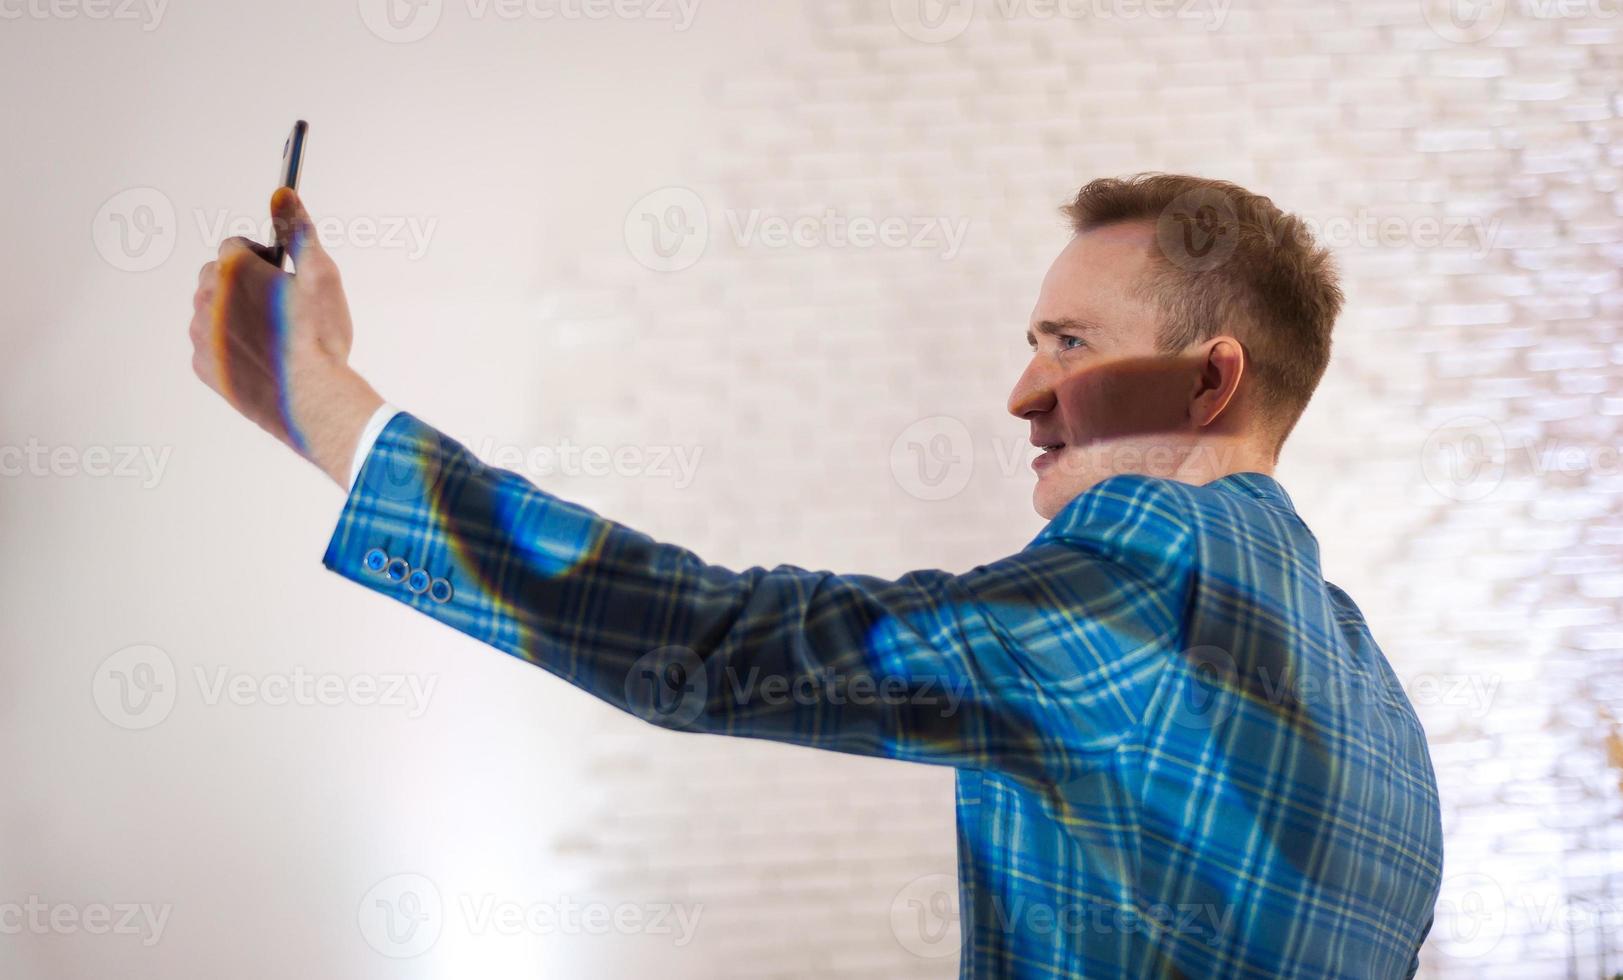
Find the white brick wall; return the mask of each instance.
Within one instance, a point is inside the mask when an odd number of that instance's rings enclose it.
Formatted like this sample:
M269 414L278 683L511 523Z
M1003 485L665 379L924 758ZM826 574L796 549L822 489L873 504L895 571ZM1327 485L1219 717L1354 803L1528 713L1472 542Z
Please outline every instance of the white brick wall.
M1065 233L1053 210L1085 178L1140 169L1186 170L1234 179L1350 237L1338 243L1350 298L1328 379L1286 453L1281 476L1321 538L1330 576L1353 593L1417 700L1432 736L1446 811L1449 880L1423 964L1431 977L1593 977L1623 967L1623 864L1618 771L1605 768L1604 739L1619 715L1623 370L1618 90L1623 77L1623 27L1615 17L1541 18L1514 4L1492 37L1458 44L1427 28L1419 3L1245 2L1218 25L1155 18L1006 19L986 0L959 37L923 44L899 31L885 3L808 3L802 36L761 38L774 50L769 74L718 73L714 96L723 139L694 153L687 179L711 215L709 251L692 269L661 276L623 262L558 273L558 326L592 315L636 325L644 370L596 396L715 452L696 493L661 498L651 486L596 486L599 505L727 564L791 563L885 573L920 565L965 568L1019 547L1033 530L1024 471L999 466L998 451L1020 437L1000 407L1020 361L1020 332L1040 274ZM602 808L579 829L578 845L607 888L688 895L708 906L703 954L719 975L953 976L953 961L916 959L888 934L888 900L913 877L954 870L949 774L773 747L679 739L608 718L590 740L601 757ZM964 250L950 262L917 250L761 249L731 240L725 212L819 212L968 219ZM909 497L886 466L891 442L918 419L960 418L972 435L975 471L961 494L935 503ZM1453 499L1481 487L1431 486L1424 467L1453 444L1447 422L1482 415L1511 443L1499 485L1480 499ZM1548 471L1518 451L1551 440L1575 454L1568 471ZM1369 242L1356 229L1396 218L1395 233ZM1425 239L1427 226L1467 231L1459 241Z
M929 566L960 570L1020 549L1040 527L1005 397L1026 356L1021 335L1042 274L1066 235L1056 208L1088 177L1162 168L1232 178L1304 214L1337 242L1350 294L1330 371L1279 473L1320 540L1329 576L1352 593L1423 711L1444 796L1449 882L1423 966L1428 977L1597 977L1623 968L1623 615L1623 15L1607 0L1482 0L1491 34L1438 17L1445 0L1186 0L1191 19L1146 14L1156 0L1087 0L1084 18L1026 16L1041 0L979 0L956 36L922 43L911 0L704 0L690 33L632 20L509 20L445 0L438 28L409 44L379 34L380 0L233 5L174 0L152 25L95 16L71 2L7 5L0 46L11 133L0 324L0 447L140 447L172 454L151 481L48 475L0 478L0 769L0 911L36 895L57 903L156 902L174 912L160 943L45 928L0 940L0 977L287 977L952 977L955 957L916 957L891 932L892 902L909 881L955 872L951 773L775 746L663 734L318 569L338 500L318 475L231 414L191 377L183 328L213 215L261 219L272 151L293 114L313 120L306 195L317 216L425 218L437 229L422 256L349 242L336 249L357 324L356 361L383 393L474 446L671 446L702 453L693 480L546 476L546 486L732 567L783 562L884 575ZM376 707L206 703L193 671L276 678L296 668L358 678L399 671L439 685L421 716ZM464 897L531 903L559 894L623 905L703 905L696 937L500 930L467 921ZM955 247L770 247L731 228L825 214L942 222L965 235ZM162 647L180 683L172 714L139 732L119 727L92 696L110 656L136 643ZM370 890L405 873L437 881L448 921L433 950L397 960L367 932ZM651 271L638 199L671 184L698 195L710 224L706 250L688 269ZM172 210L154 266L134 269L102 208L145 188Z

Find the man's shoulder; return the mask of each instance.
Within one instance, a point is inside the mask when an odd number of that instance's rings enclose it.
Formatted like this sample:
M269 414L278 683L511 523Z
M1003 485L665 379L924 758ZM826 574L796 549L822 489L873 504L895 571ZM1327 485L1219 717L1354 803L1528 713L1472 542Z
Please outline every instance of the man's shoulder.
M1144 474L1119 474L1098 482L1074 498L1043 528L1031 545L1066 542L1105 552L1156 552L1168 559L1179 553L1195 561L1205 539L1225 541L1274 539L1316 552L1316 542L1288 496L1274 478L1258 473L1238 473L1200 485Z
M1093 485L1066 504L1029 544L1028 549L1061 549L1105 561L1132 572L1166 580L1178 579L1195 554L1190 541L1197 525L1189 502L1172 481L1139 475L1117 475Z
M1073 498L1044 528L1044 535L1056 537L1071 535L1091 526L1108 526L1124 532L1147 530L1164 533L1180 528L1193 531L1201 524L1211 522L1241 522L1253 516L1253 508L1264 507L1297 519L1294 505L1279 483L1265 474L1248 472L1227 475L1202 485L1145 474L1119 474L1100 481Z

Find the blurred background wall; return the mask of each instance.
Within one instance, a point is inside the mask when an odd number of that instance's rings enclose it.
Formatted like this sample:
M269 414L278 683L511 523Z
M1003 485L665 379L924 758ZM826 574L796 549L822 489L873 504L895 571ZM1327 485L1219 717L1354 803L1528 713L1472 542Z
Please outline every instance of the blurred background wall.
M961 0L957 1L404 0L246 5L175 0L0 0L3 344L0 366L0 772L0 974L9 977L702 977L955 976L951 773L769 745L664 734L324 572L318 562L343 498L320 474L235 417L191 376L186 328L197 270L227 234L260 234L282 136L296 116L313 124L304 192L343 271L357 328L356 362L383 393L499 464L713 561L895 574L923 566L962 570L1019 549L1035 532L1022 424L1003 413L1039 278L1067 235L1056 209L1088 177L1161 168L1231 178L1304 214L1341 255L1349 298L1328 378L1287 448L1279 475L1321 541L1327 575L1357 598L1427 723L1445 806L1447 878L1423 966L1428 977L1599 977L1622 969L1623 452L1623 12L1613 0Z

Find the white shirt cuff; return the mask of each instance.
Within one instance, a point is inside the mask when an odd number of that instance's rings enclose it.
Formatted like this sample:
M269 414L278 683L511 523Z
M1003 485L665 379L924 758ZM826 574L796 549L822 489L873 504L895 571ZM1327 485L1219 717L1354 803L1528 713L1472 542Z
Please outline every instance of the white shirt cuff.
M386 402L375 411L366 424L358 441L350 470L349 485L352 490L375 443L387 425L400 410Z

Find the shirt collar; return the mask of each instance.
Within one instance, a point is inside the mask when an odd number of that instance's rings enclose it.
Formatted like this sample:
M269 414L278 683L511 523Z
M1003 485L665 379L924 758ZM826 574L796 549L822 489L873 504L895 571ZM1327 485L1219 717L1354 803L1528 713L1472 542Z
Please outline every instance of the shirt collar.
M1275 502L1294 512L1295 508L1293 502L1281 484L1272 477L1261 473L1248 471L1226 475L1204 485L1243 496Z
M1156 482L1155 478L1132 474L1121 474L1107 479L1084 491L1067 503L1033 540L1032 546L1055 537L1064 537L1095 522L1108 526L1120 522L1123 512L1134 511L1141 522L1164 524L1161 531L1168 539L1177 535L1176 522L1168 519L1163 508L1138 506ZM1255 472L1242 472L1226 475L1201 486L1248 499L1253 499L1295 515L1295 507L1285 490L1273 477Z

